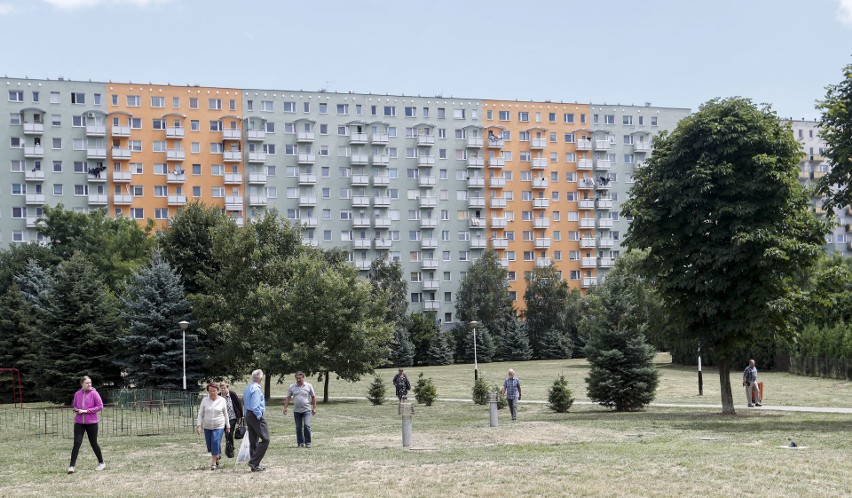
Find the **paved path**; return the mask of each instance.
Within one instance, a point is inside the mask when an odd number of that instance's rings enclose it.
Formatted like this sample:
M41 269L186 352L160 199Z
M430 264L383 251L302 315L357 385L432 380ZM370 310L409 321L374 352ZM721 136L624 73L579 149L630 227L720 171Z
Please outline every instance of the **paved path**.
M832 407L814 407L790 406L764 405L760 407L750 408L744 405L735 405L735 409L750 410L777 411L800 412L831 413L852 414L852 408ZM694 408L710 410L721 410L721 404L686 404L664 403L651 403L650 406L655 407L690 408ZM438 398L437 401L454 402L463 402L472 403L472 399L450 398ZM519 404L547 404L547 401L541 400L521 400ZM365 399L364 397L333 397L330 399L335 399L358 400ZM586 401L575 401L574 404L579 405L598 405L597 403ZM398 398L388 396L387 400L395 400Z

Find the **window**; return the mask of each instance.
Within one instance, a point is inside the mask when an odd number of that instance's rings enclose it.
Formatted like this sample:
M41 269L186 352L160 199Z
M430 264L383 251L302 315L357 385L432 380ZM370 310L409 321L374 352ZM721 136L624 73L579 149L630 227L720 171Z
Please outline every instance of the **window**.
M194 97L190 97L189 100L189 105L190 109L198 109L198 98Z
M190 125L190 127L191 131L195 132L200 131L200 121L198 120L191 120Z
M211 110L222 110L222 99L211 98L209 99L208 100L208 109Z
M629 115L624 115L623 117L622 124L625 125L632 125L633 123L633 117Z
M337 104L336 107L336 111L338 115L348 115L349 113L349 105L347 104Z
M524 111L520 111L522 112L518 112L518 120L521 122L528 122L529 120L529 113Z
M141 97L137 95L129 95L127 96L126 97L126 103L127 107L140 107Z
M142 127L142 119L140 118L130 118L129 120L129 124L131 129L141 129Z
M465 119L466 114L464 109L453 109L453 118L456 119Z
M615 116L613 115L605 115L604 118L604 124L614 124L615 122Z
M9 90L8 95L9 95L9 99L7 99L11 102L24 102L24 92L19 90Z
M650 119L650 122L651 126L658 126L658 121L656 116L652 116Z
M51 115L51 125L54 126L61 126L61 115L56 114L52 114L54 115Z
M396 115L395 106L384 106L383 109L383 115L392 117Z
M165 98L161 96L152 96L151 99L151 107L154 108L164 108L165 106Z
M224 187L212 187L211 192L211 197L216 198L223 198L224 196L225 191Z
M319 103L319 113L322 114L327 114L328 110L327 111L328 105L327 103Z
M62 149L62 139L60 138L53 138L52 141L52 148L56 150L58 150Z
M85 93L73 92L71 95L71 103L74 104L82 105L86 104Z

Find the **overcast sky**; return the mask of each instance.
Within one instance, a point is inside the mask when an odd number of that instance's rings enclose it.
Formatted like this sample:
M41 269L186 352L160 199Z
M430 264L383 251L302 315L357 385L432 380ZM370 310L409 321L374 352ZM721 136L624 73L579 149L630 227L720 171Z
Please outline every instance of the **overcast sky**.
M782 117L816 119L815 101L825 96L824 86L840 82L843 67L852 62L852 0L621 0L580 2L572 0L521 1L513 0L0 0L0 72L11 77L90 79L95 81L146 82L261 89L349 91L431 96L637 104L695 108L712 97L742 96L770 104Z

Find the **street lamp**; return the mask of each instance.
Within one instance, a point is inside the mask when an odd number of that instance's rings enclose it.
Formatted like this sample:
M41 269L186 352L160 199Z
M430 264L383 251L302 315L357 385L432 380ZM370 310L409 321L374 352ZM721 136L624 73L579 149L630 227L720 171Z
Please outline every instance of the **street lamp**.
M186 373L186 344L185 333L188 326L189 326L189 321L183 320L178 323L182 331L182 339L183 361L183 388L184 392L187 388Z
M473 329L473 335L474 357L474 366L475 364L474 377L475 381L478 380L478 371L477 354L476 331L477 326L479 326L479 322L474 320L474 321L469 322Z

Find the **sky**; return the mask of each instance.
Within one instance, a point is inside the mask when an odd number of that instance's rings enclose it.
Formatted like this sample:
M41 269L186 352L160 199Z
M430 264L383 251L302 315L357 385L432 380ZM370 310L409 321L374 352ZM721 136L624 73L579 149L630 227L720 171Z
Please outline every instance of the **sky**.
M578 2L574 0L301 0L0 0L0 75L19 77L148 83L258 89L344 92L591 103L696 108L711 98L738 96L769 104L782 118L819 119L816 101L825 96L825 86L841 82L843 68L852 62L852 0L619 0Z

